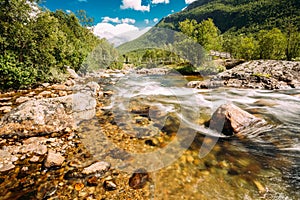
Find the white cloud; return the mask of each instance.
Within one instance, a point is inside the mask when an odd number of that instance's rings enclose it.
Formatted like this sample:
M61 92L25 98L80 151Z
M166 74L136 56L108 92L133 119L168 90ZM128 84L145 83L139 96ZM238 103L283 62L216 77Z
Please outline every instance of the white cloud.
M107 23L98 23L94 28L93 26L93 31L95 35L101 38L105 38L116 46L135 39L140 36L146 32L151 28L149 27L142 29L142 30L137 27L136 26L125 23L114 25Z
M67 14L71 13L71 10L66 10L66 13L69 13Z
M120 23L134 24L136 21L135 19L125 18L121 19L117 18L119 17L113 18L106 16L107 17L102 17L102 23L109 23L109 22L121 24Z
M153 22L157 23L159 19L158 18L154 18L153 21Z
M168 4L171 2L168 0L152 0L152 4L158 4L163 3Z
M149 4L146 6L142 5L142 0L122 0L122 4L123 3L120 7L122 9L131 9L139 11L148 11L149 13L150 9L150 4Z
M120 23L120 19L118 17L114 18L113 18L106 16L107 17L102 17L102 23L106 23L111 22L116 23Z
M125 19L121 19L122 24L123 23L128 23L126 24L132 23L130 24L135 24L136 20L129 18L123 18Z
M193 2L197 0L185 0L185 3L188 4L192 3Z
M146 19L144 20L145 24L149 24L150 23L149 19Z

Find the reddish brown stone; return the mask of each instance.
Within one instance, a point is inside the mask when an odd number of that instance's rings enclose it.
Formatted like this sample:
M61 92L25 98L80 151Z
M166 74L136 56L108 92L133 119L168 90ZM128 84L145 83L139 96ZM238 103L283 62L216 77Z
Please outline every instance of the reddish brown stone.
M260 123L264 122L264 120L256 117L253 115L247 112L232 104L224 104L219 107L214 113L210 121L209 127L212 129L216 130L219 132L221 132L226 135L233 135L238 133L245 129L254 125L258 123Z

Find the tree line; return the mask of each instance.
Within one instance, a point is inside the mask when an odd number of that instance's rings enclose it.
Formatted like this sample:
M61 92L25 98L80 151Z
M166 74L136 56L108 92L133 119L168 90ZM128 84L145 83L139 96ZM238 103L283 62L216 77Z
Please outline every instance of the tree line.
M103 44L104 48L109 48L111 52L111 46L106 40L97 38L87 27L91 25L92 19L86 16L85 11L80 11L76 13L67 13L61 10L53 12L39 7L36 1L32 0L0 0L0 89L19 88L37 85L42 82L58 82L65 78L65 65L69 66L77 71L82 68L82 64L88 55L96 47Z
M253 33L242 33L228 32L221 34L220 30L216 27L212 19L203 20L203 21L199 23L195 20L187 19L179 23L179 27L180 31L192 38L203 46L207 50L216 50L229 52L234 58L250 60L257 59L264 59L287 60L300 59L300 33L295 26L291 24L283 30L277 28L273 28L270 30L263 30Z

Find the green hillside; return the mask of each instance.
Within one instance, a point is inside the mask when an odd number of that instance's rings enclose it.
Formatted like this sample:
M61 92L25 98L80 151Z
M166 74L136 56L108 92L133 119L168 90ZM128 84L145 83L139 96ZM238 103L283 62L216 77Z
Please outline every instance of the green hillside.
M300 0L198 0L191 4L184 10L166 17L161 20L157 25L157 27L169 28L179 30L179 22L183 21L186 19L194 19L198 22L209 18L213 19L214 23L220 30L223 33L229 30L237 30L240 32L256 32L262 29L271 29L275 27L283 30L288 24L292 24L300 29Z

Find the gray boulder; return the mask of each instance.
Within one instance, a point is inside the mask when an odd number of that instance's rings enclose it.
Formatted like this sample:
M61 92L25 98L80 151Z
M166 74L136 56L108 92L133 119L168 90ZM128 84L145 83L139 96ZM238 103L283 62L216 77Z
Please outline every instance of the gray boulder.
M12 111L0 119L0 137L7 137L15 135L26 137L49 134L55 132L60 132L65 130L76 129L77 124L81 121L92 118L95 114L96 100L93 94L97 93L94 88L98 88L94 83L92 89L90 85L86 86L89 90L66 96L54 98L34 100L30 100L13 109Z

